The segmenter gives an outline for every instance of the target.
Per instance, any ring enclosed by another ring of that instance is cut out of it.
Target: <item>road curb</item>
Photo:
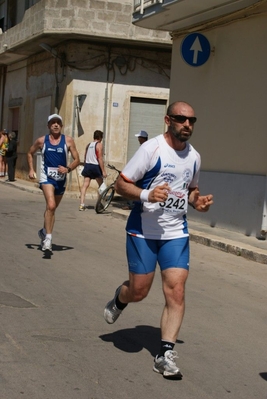
[[[206,236],[204,237],[202,232],[199,232],[191,230],[189,235],[191,240],[194,242],[225,252],[238,256],[240,256],[246,259],[254,261],[263,264],[267,264],[267,255],[259,250],[258,248],[257,253],[254,248],[246,246],[245,247],[242,243],[238,243],[235,245],[226,239],[222,239],[221,237],[210,237]]]

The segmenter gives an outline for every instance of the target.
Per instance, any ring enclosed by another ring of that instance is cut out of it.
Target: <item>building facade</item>
[[[171,57],[171,39],[169,33],[136,27],[131,23],[132,13],[132,0],[98,0],[4,0],[0,1],[0,20],[2,32],[0,36],[0,82],[1,86],[0,97],[1,127],[17,132],[19,148],[17,177],[27,179],[27,151],[34,140],[47,132],[47,115],[56,112],[62,116],[64,125],[64,133],[74,137],[82,162],[86,145],[93,139],[93,132],[98,129],[104,130],[104,142],[105,160],[121,169],[140,144],[133,135],[142,129],[148,131],[150,137],[162,132],[164,128],[163,118],[169,98],[169,88]],[[81,182],[79,174],[74,172],[70,176],[68,190],[76,190]],[[36,158],[37,173],[39,173],[40,157],[37,153]]]
[[[200,214],[190,210],[189,216],[194,219],[211,225],[240,232],[265,239],[267,228],[267,159],[266,155],[267,141],[265,118],[267,77],[266,72],[267,63],[266,46],[267,22],[267,1],[245,0],[234,1],[210,0],[199,2],[191,0],[180,1],[172,0],[136,1],[134,3],[133,21],[136,26],[169,31],[173,39],[173,43],[170,91],[170,102],[180,99],[186,100],[194,106],[198,119],[191,142],[202,155],[202,170],[200,186],[202,192],[212,192],[214,196],[214,205],[207,214]],[[194,57],[200,57],[201,47],[188,47],[187,53],[191,53],[192,60],[191,64],[186,61],[185,43],[193,34],[205,36],[210,45],[210,57],[201,65],[194,64]]]

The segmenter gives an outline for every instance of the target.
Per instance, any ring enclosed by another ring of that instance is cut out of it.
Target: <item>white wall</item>
[[[161,52],[161,58],[156,51],[140,49],[132,50],[132,56],[130,49],[114,48],[111,59],[112,67],[108,75],[106,65],[108,59],[106,47],[89,45],[76,43],[69,43],[58,50],[60,55],[61,51],[67,52],[67,57],[71,60],[75,59],[77,64],[81,68],[62,67],[61,62],[47,53],[38,54],[27,61],[14,64],[8,68],[5,90],[4,107],[5,123],[8,115],[10,102],[17,98],[22,100],[20,111],[21,119],[19,129],[21,154],[18,159],[17,170],[17,177],[27,177],[27,165],[26,154],[35,137],[43,135],[46,131],[36,131],[46,124],[48,114],[56,112],[56,95],[57,81],[59,90],[58,103],[58,112],[63,117],[64,133],[74,137],[82,161],[83,160],[85,147],[93,138],[93,132],[98,129],[105,132],[105,160],[114,164],[121,169],[127,161],[127,152],[131,96],[138,97],[169,100],[169,80],[167,76],[170,71],[170,52]],[[114,61],[123,51],[127,58],[132,57],[132,61],[128,63],[128,69],[119,70]],[[74,101],[80,94],[85,94],[86,98],[81,111],[74,110]],[[51,98],[50,106],[38,107],[38,127],[36,122],[35,107],[45,98]],[[164,71],[161,67],[161,62],[166,66]]]
[[[105,146],[105,157],[106,161],[113,163],[119,168],[123,167],[127,160],[127,151],[130,108],[130,101],[131,97],[139,97],[159,99],[168,99],[169,93],[169,88],[162,88],[141,86],[110,84],[97,82],[76,80],[69,85],[65,94],[66,99],[63,103],[62,111],[65,115],[64,126],[65,133],[71,135],[72,133],[72,119],[73,109],[72,107],[74,95],[83,94],[87,95],[85,102],[80,113],[80,122],[83,128],[84,134],[78,137],[78,133],[77,124],[75,127],[75,140],[81,158],[83,158],[85,146],[93,139],[93,132],[98,129],[104,131],[105,105],[105,90],[108,90],[106,119],[106,133],[104,142]],[[65,112],[64,103],[69,112]],[[112,106],[115,102],[119,106]]]
[[[266,180],[264,176],[229,173],[211,172],[202,171],[200,177],[200,189],[201,193],[206,194],[212,193],[214,196],[214,204],[207,213],[200,213],[190,208],[189,211],[189,218],[209,225],[215,227],[214,234],[216,227],[239,232],[245,235],[258,237],[262,229],[267,229],[262,227],[262,223],[265,222],[263,215],[264,209],[264,201]]]
[[[191,67],[184,62],[180,53],[180,47],[183,37],[174,40],[170,92],[170,102],[180,99],[187,101],[194,107],[198,118],[191,142],[202,155],[202,166],[201,187],[215,195],[215,202],[212,211],[206,215],[197,215],[193,212],[192,217],[201,219],[206,223],[213,224],[250,234],[257,234],[261,229],[263,206],[266,200],[264,195],[267,166],[266,150],[267,146],[266,121],[267,57],[266,49],[267,17],[264,13],[257,16],[210,30],[200,32],[205,35],[215,50],[205,65],[198,67]]]
[[[174,40],[171,82],[170,101],[175,101],[178,97],[189,101],[194,106],[198,118],[192,143],[200,150],[203,157],[203,169],[212,170],[246,173],[266,174],[267,169],[267,159],[266,154],[267,136],[265,131],[266,107],[265,103],[267,83],[266,71],[267,67],[266,38],[267,28],[267,16],[253,18],[202,33],[210,40],[211,47],[215,47],[215,53],[211,55],[207,63],[200,67],[191,67],[184,62],[180,54],[180,45],[183,38]]]

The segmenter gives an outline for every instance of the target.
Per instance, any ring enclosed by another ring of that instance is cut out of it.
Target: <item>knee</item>
[[[142,287],[140,288],[135,288],[131,290],[132,296],[132,298],[133,302],[137,302],[141,301],[147,297],[149,290],[147,287]]]
[[[169,287],[164,289],[164,294],[167,302],[173,302],[177,304],[181,304],[184,302],[185,294],[185,285],[183,284],[177,284],[173,287]]]
[[[54,202],[48,202],[46,208],[47,211],[53,213],[55,212],[56,208],[56,203]]]

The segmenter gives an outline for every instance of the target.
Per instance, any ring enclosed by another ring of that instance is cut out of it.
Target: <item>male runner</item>
[[[120,195],[135,201],[135,205],[129,216],[126,228],[127,233],[126,244],[129,273],[129,279],[117,288],[114,298],[105,306],[104,317],[107,323],[111,324],[115,322],[128,303],[141,301],[147,296],[152,285],[157,261],[161,269],[162,284],[165,300],[165,304],[161,319],[161,341],[159,352],[154,361],[153,371],[168,376],[183,377],[174,360],[177,356],[177,352],[173,350],[183,320],[185,305],[185,285],[189,270],[189,236],[186,216],[188,204],[201,212],[206,212],[213,202],[212,195],[200,196],[198,185],[200,166],[200,155],[188,141],[191,137],[196,119],[193,108],[187,102],[175,102],[168,107],[165,122],[168,128],[165,133],[149,140],[141,146],[123,170],[116,184],[116,190]]]
[[[30,148],[27,156],[29,168],[29,178],[33,180],[36,176],[33,166],[33,156],[36,151],[41,150],[42,156],[41,174],[39,183],[44,195],[46,203],[46,209],[44,215],[44,227],[38,232],[41,242],[42,251],[52,252],[52,233],[55,220],[55,211],[61,201],[65,191],[67,181],[66,176],[80,164],[79,156],[73,138],[66,136],[62,133],[63,122],[61,116],[57,114],[53,114],[48,117],[48,124],[49,134],[38,138]],[[71,163],[67,165],[68,152],[70,152],[73,159]]]
[[[80,205],[79,210],[84,212],[86,208],[85,205],[85,198],[86,192],[89,186],[92,179],[95,179],[100,187],[103,182],[103,178],[107,178],[107,174],[105,168],[103,157],[103,146],[102,142],[103,138],[103,132],[99,130],[95,130],[93,136],[93,141],[89,143],[86,147],[84,157],[84,168],[81,174],[84,178],[83,186],[82,186],[81,190]]]

